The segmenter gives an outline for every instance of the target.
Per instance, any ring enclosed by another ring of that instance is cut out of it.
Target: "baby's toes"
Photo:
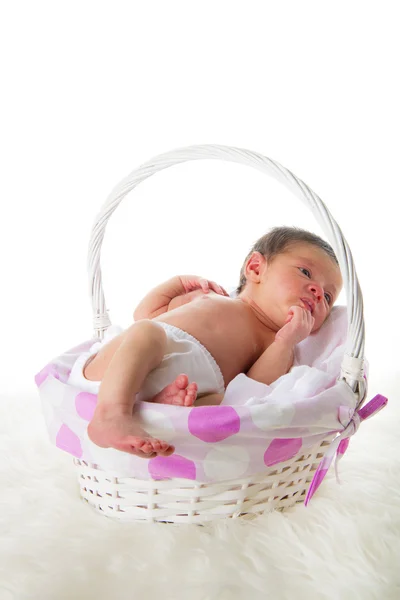
[[[186,374],[180,374],[175,380],[175,384],[179,389],[184,390],[188,385],[189,380]]]
[[[175,447],[167,443],[163,443],[165,444],[165,448],[163,445],[163,449],[159,452],[159,454],[164,456],[168,456],[174,453],[175,449]]]
[[[140,440],[137,438],[131,438],[120,444],[116,444],[116,448],[122,451],[127,452],[139,457],[148,459],[156,456],[150,444],[149,444],[144,440]]]
[[[185,401],[185,406],[192,406],[194,403],[196,399],[197,395],[197,384],[190,384],[187,389]]]
[[[180,390],[175,396],[173,399],[173,404],[180,406],[184,405],[187,392],[185,388],[184,390]]]
[[[184,405],[185,407],[189,407],[193,405],[195,401],[195,396],[192,394],[187,394]]]
[[[155,451],[154,450],[153,445],[151,440],[145,440],[141,446],[137,448],[139,450],[145,454],[150,454]]]
[[[151,441],[152,450],[157,453],[161,451],[163,447],[163,443],[160,440],[154,439]]]
[[[134,455],[140,458],[145,459],[149,459],[153,458],[157,456],[157,454],[156,452],[144,453],[139,450],[134,451],[136,452],[132,452]]]

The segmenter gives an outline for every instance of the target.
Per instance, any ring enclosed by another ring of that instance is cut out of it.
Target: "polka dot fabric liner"
[[[87,435],[87,427],[95,410],[97,396],[73,387],[67,383],[72,366],[79,355],[89,350],[95,340],[91,339],[57,357],[44,367],[36,377],[44,415],[50,439],[55,446],[88,463],[97,464],[101,469],[123,476],[131,476],[144,479],[182,478],[204,482],[214,482],[248,476],[288,460],[327,437],[329,433],[343,430],[351,419],[355,409],[356,397],[343,381],[336,381],[340,371],[347,331],[346,307],[335,307],[331,315],[321,329],[297,346],[294,365],[290,372],[269,386],[250,379],[243,374],[237,376],[227,387],[223,404],[219,406],[185,407],[138,402],[135,407],[136,415],[144,429],[154,436],[165,440],[175,445],[175,453],[168,457],[160,456],[147,460],[111,448],[105,449],[94,445]]]

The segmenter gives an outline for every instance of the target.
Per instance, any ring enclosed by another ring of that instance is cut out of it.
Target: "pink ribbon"
[[[307,506],[314,494],[321,484],[336,454],[335,469],[336,478],[339,484],[340,482],[338,475],[338,462],[343,456],[348,447],[351,436],[355,434],[358,429],[361,422],[369,418],[377,413],[387,405],[388,399],[378,393],[371,401],[358,411],[354,411],[348,407],[342,406],[339,407],[339,420],[346,428],[332,442],[320,463],[315,473],[307,494],[304,505]]]

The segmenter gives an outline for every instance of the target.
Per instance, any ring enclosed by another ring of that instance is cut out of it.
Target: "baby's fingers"
[[[293,319],[294,315],[294,311],[291,309],[290,309],[287,317],[285,321],[285,324],[287,324]]]
[[[218,294],[228,296],[227,292],[220,286],[215,282],[213,281],[209,281],[210,288]]]
[[[208,293],[210,290],[210,286],[208,280],[204,279],[199,279],[199,283],[203,292]]]
[[[307,309],[306,312],[306,316],[305,314],[307,326],[310,328],[310,332],[315,322],[315,318],[312,315]]]

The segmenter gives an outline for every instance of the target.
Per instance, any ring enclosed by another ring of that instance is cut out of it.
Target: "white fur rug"
[[[381,413],[362,424],[340,465],[341,486],[337,485],[331,471],[307,509],[302,504],[284,513],[272,513],[251,521],[228,521],[204,527],[157,524],[121,524],[99,515],[79,499],[74,469],[70,458],[48,443],[36,392],[0,396],[0,600],[128,600],[135,599],[211,600],[250,599],[303,600],[395,600],[400,598],[400,396],[395,384],[400,381],[399,374],[388,373],[370,381],[370,395],[381,393],[389,397],[389,404]]]

